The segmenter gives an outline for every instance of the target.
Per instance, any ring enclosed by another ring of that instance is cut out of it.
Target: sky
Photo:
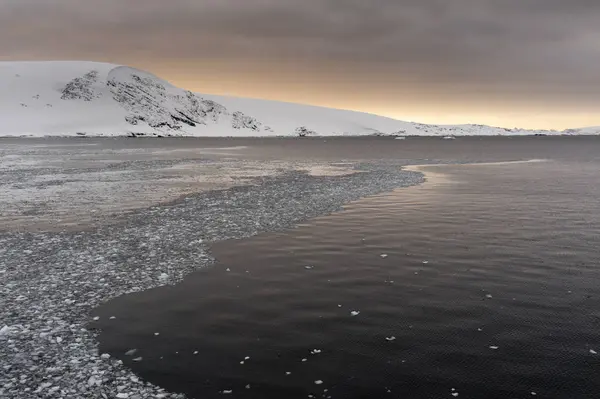
[[[429,123],[480,123],[506,127],[549,128],[559,129],[600,125],[600,0],[154,0],[0,0],[0,60],[90,60],[124,64],[147,70],[177,85],[193,91],[280,100],[364,111],[401,119]]]

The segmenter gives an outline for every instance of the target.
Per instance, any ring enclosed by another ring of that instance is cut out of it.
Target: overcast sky
[[[129,0],[0,0],[0,60],[86,59],[127,64],[149,70],[174,83],[196,91],[286,100],[361,110],[412,120],[443,123],[470,122],[510,126],[565,128],[600,124],[600,0]]]

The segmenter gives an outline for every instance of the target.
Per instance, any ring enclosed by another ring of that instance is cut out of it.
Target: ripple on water
[[[353,398],[402,397],[411,398],[476,397],[495,398],[539,396],[557,398],[594,397],[600,390],[600,380],[596,377],[599,358],[592,353],[600,346],[598,331],[600,289],[598,263],[600,212],[597,164],[573,165],[548,162],[542,163],[442,167],[428,170],[447,173],[447,180],[432,173],[428,184],[362,200],[336,214],[322,217],[285,232],[214,244],[213,250],[218,265],[191,275],[181,284],[126,296],[109,302],[94,313],[102,316],[117,315],[115,321],[103,316],[94,326],[102,328],[100,349],[121,358],[145,379],[196,398],[220,397],[224,394],[242,398],[299,398],[314,397]],[[144,360],[135,363],[124,353],[133,347]]]

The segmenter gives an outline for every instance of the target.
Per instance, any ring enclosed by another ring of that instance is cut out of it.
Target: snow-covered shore
[[[40,137],[45,136],[206,136],[230,136],[239,137],[316,135],[323,136],[356,135],[445,136],[544,135],[600,134],[600,127],[557,131],[508,129],[479,125],[431,125],[401,121],[372,114],[282,102],[194,93],[174,86],[168,82],[147,72],[125,66],[103,63],[75,61],[49,61],[45,62],[0,62],[0,136]]]

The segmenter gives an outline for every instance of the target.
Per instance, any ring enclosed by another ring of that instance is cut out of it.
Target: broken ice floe
[[[390,341],[390,342],[395,340],[396,338],[395,336],[392,336],[384,338],[388,341]]]
[[[360,311],[351,311],[350,314],[352,316],[356,316],[360,314]]]

